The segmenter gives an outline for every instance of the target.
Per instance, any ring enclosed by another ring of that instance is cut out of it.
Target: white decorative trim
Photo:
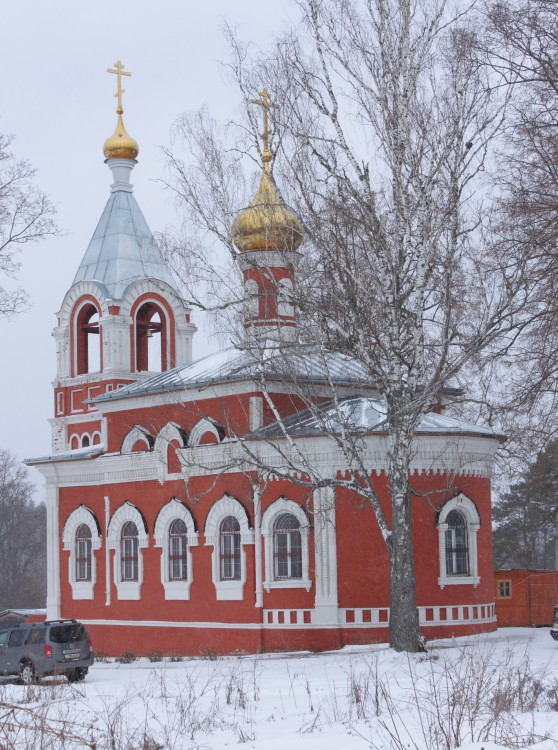
[[[115,511],[110,521],[107,534],[107,545],[109,549],[115,550],[114,561],[114,580],[117,590],[117,598],[121,600],[139,600],[141,596],[141,587],[143,580],[143,557],[141,549],[148,546],[148,533],[142,516],[138,509],[127,501]],[[121,573],[120,533],[124,524],[129,521],[134,522],[138,530],[138,581],[122,581]]]
[[[161,579],[165,592],[165,600],[190,600],[190,588],[193,578],[191,547],[198,545],[198,535],[191,512],[185,505],[173,497],[167,504],[162,507],[157,516],[154,527],[155,547],[162,548],[161,561]],[[175,519],[180,519],[185,523],[187,530],[187,579],[183,581],[171,581],[169,575],[169,550],[168,535],[171,524]]]
[[[323,487],[315,490],[313,494],[314,529],[315,569],[315,603],[316,611],[312,621],[317,621],[320,615],[325,622],[336,621],[337,616],[338,598],[337,544],[336,523],[335,489],[331,487]]]
[[[206,546],[213,546],[212,559],[212,579],[215,587],[217,600],[242,600],[244,587],[246,580],[246,557],[244,544],[254,544],[254,532],[249,526],[249,520],[246,510],[239,501],[225,494],[221,499],[213,505],[207,516],[204,533]],[[241,576],[239,580],[221,580],[220,565],[220,529],[221,523],[227,515],[237,518],[240,528]]]
[[[389,608],[355,608],[339,609],[339,623],[324,624],[313,620],[315,609],[263,609],[263,622],[180,621],[89,619],[82,619],[83,624],[112,627],[143,628],[167,628],[211,630],[244,630],[248,631],[259,630],[321,630],[358,629],[362,630],[388,628],[388,621],[383,618],[389,618]],[[419,607],[419,619],[421,626],[450,627],[483,624],[496,624],[495,603],[446,606]],[[426,611],[430,608],[439,619],[426,620]],[[346,622],[349,611],[355,621]],[[458,611],[457,617],[453,617],[454,608]],[[441,614],[445,610],[446,619],[442,619]],[[476,608],[478,616],[473,616]],[[380,622],[380,612],[384,613]],[[304,621],[310,618],[311,622]]]
[[[472,500],[461,493],[447,502],[442,507],[438,518],[439,548],[439,566],[440,574],[437,582],[442,589],[447,585],[472,585],[476,587],[480,581],[478,573],[477,534],[480,527],[480,518],[476,507]],[[466,521],[468,546],[469,566],[469,575],[448,575],[446,568],[446,532],[448,528],[446,521],[448,514],[454,510],[460,511]]]
[[[101,311],[100,318],[109,314],[108,307],[108,301],[105,297],[104,290],[104,286],[92,281],[81,281],[71,287],[64,299],[60,310],[57,314],[61,325],[69,322],[76,303],[80,298],[87,295],[91,296],[97,301]]]
[[[141,302],[140,307],[146,302],[152,301],[156,305],[161,305],[161,301],[152,295],[159,295],[173,312],[175,319],[175,323],[182,316],[190,310],[172,287],[165,282],[161,280],[153,278],[145,278],[132,283],[126,288],[121,303],[120,314],[130,316],[133,307],[140,297],[146,297]]]
[[[142,442],[145,446],[145,451],[151,451],[153,443],[152,437],[146,429],[139,425],[135,425],[127,434],[122,442],[121,453],[123,455],[130,455],[134,446],[137,442]]]
[[[98,523],[92,511],[81,505],[68,516],[65,523],[62,536],[63,549],[70,552],[68,563],[68,577],[72,591],[72,599],[77,600],[90,600],[94,598],[94,588],[96,581],[96,560],[95,551],[101,547],[101,538]],[[76,549],[75,538],[77,530],[81,525],[85,525],[90,529],[91,535],[91,581],[77,581],[76,576]]]
[[[220,443],[222,438],[215,424],[212,420],[206,418],[202,418],[195,424],[190,433],[188,440],[188,447],[195,447],[201,444],[200,442],[204,435],[209,432],[216,438],[217,443]]]
[[[180,425],[169,420],[161,429],[158,433],[155,440],[154,450],[160,454],[162,460],[166,462],[166,456],[168,445],[174,441],[179,442],[180,447],[185,447],[184,433]]]
[[[296,267],[301,256],[300,252],[292,251],[262,250],[241,252],[237,257],[241,270],[244,271],[251,269],[294,268]]]
[[[45,500],[47,516],[47,598],[46,604],[47,612],[47,619],[60,619],[60,608],[61,600],[60,583],[61,577],[60,572],[59,519],[59,490],[57,486],[46,486]]]
[[[273,588],[303,588],[309,591],[312,584],[309,577],[309,548],[308,541],[310,525],[309,520],[305,512],[299,504],[282,496],[273,502],[262,515],[261,530],[264,541],[265,569],[265,579],[263,583],[264,588],[268,591]],[[302,579],[276,579],[274,568],[274,551],[273,547],[274,533],[274,525],[278,517],[286,513],[292,514],[300,522],[300,527],[302,554]]]

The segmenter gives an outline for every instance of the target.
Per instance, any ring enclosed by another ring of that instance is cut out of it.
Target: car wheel
[[[70,682],[76,682],[83,681],[88,673],[88,669],[85,667],[79,667],[67,673],[67,677]]]
[[[20,666],[20,679],[24,685],[30,685],[36,682],[37,678],[36,672],[33,663],[28,661],[26,662],[22,662]]]

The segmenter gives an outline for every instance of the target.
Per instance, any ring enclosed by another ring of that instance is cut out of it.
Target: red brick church
[[[360,367],[345,356],[293,345],[287,368],[282,354],[297,337],[297,311],[292,300],[303,227],[283,202],[269,172],[271,155],[265,143],[260,188],[249,206],[237,215],[233,233],[244,281],[244,321],[247,343],[196,360],[192,355],[195,326],[170,270],[159,251],[133,193],[130,178],[139,148],[124,128],[120,95],[116,131],[103,145],[112,178],[109,199],[59,311],[54,333],[57,355],[51,454],[28,461],[45,477],[48,515],[48,618],[75,617],[87,623],[97,650],[116,655],[124,651],[196,654],[208,649],[220,652],[335,648],[348,644],[387,641],[389,611],[389,565],[385,544],[370,507],[343,485],[312,488],[300,473],[280,469],[287,453],[298,453],[324,477],[344,478],[348,468],[341,449],[320,428],[324,422],[360,430],[363,460],[389,517],[389,492],[385,473],[387,440],[382,428],[383,404],[371,386],[363,392]],[[496,628],[492,563],[490,470],[499,439],[492,431],[451,418],[438,410],[426,415],[417,430],[411,476],[417,497],[412,500],[418,607],[422,630],[427,638],[491,631]],[[320,403],[320,414],[306,410],[299,394],[300,382],[310,383]],[[331,388],[340,405],[331,405]]]

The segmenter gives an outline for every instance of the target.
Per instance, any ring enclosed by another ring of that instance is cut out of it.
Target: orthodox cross
[[[116,61],[114,70],[108,67],[107,72],[117,75],[117,92],[114,96],[118,98],[118,103],[117,114],[123,114],[122,101],[122,95],[125,91],[122,87],[122,76],[132,76],[131,72],[124,72],[124,66],[119,59]]]
[[[249,103],[255,104],[261,106],[263,110],[263,131],[261,135],[263,143],[262,159],[264,163],[264,170],[269,173],[270,169],[270,163],[272,159],[272,155],[269,149],[269,137],[272,132],[269,128],[268,115],[268,111],[270,108],[279,109],[280,106],[270,101],[269,92],[265,88],[259,93],[260,99],[250,99]]]

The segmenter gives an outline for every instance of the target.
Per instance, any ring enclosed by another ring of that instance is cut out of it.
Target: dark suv
[[[0,675],[19,675],[24,684],[30,684],[40,677],[55,674],[65,674],[71,682],[83,680],[94,660],[89,637],[84,626],[75,620],[55,620],[38,623],[24,624],[0,630]]]

